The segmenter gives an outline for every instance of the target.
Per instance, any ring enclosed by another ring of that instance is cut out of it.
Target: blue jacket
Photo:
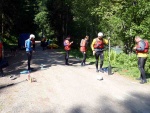
[[[29,39],[28,38],[25,42],[25,47],[27,52],[32,51],[31,44],[31,40]]]

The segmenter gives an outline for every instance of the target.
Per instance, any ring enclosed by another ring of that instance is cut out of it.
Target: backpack
[[[149,44],[148,40],[144,39],[145,40],[142,40],[144,44],[145,42],[145,46],[143,51],[140,51],[136,50],[136,53],[148,53],[149,49]],[[139,44],[137,44],[137,49],[139,46]]]

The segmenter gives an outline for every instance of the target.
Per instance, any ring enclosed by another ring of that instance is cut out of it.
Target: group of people
[[[104,36],[102,32],[99,32],[98,35],[98,37],[93,39],[91,46],[92,52],[93,50],[93,55],[95,56],[96,62],[96,72],[104,72],[102,68],[104,59],[104,47],[107,43],[108,45],[108,40],[111,38],[105,39],[102,37]],[[87,55],[86,57],[87,48],[88,44],[89,36],[85,36],[85,38],[83,39],[81,39],[80,46],[80,50],[83,55],[83,58],[81,62],[81,66],[85,66],[86,64],[86,59]],[[65,64],[68,65],[69,65],[68,61],[69,57],[69,51],[71,50],[71,46],[73,42],[70,42],[70,37],[67,37],[64,41],[64,48],[66,52],[65,57]],[[100,57],[100,68],[98,68],[98,63]]]
[[[146,78],[145,69],[144,71],[146,61],[148,56],[148,51],[149,47],[148,42],[147,42],[141,38],[139,37],[141,36],[136,36],[135,39],[136,45],[133,49],[136,51],[138,59],[138,66],[140,73],[140,78],[137,79],[142,81],[139,83],[143,84],[147,82]],[[104,57],[104,46],[109,43],[110,38],[106,39],[103,38],[103,36],[104,36],[102,32],[99,32],[97,37],[93,39],[92,43],[91,44],[91,48],[95,57],[96,63],[96,72],[104,72],[102,68],[103,67]],[[26,52],[28,60],[28,70],[31,70],[30,63],[32,55],[32,46],[31,48],[32,43],[33,39],[34,41],[35,35],[31,34],[29,38],[25,42]],[[89,36],[85,36],[85,38],[81,40],[80,45],[80,51],[82,52],[83,56],[83,58],[81,62],[81,66],[85,66],[86,64],[86,57],[87,48],[88,44]],[[65,65],[69,65],[69,61],[68,63],[69,57],[69,51],[71,50],[71,46],[73,43],[73,41],[70,41],[70,37],[67,37],[64,41],[64,50],[66,51],[65,56]],[[100,60],[100,66],[99,63],[99,58]]]
[[[136,36],[135,39],[136,45],[133,49],[136,51],[138,59],[138,66],[140,73],[140,78],[136,78],[139,80],[141,80],[141,84],[147,83],[145,71],[145,66],[148,55],[148,48],[149,50],[148,40],[147,42],[140,37],[141,36]],[[110,39],[110,37],[107,39],[102,38],[104,37],[104,36],[102,32],[99,32],[97,37],[93,39],[91,46],[92,52],[93,50],[93,54],[95,57],[96,63],[95,63],[96,68],[96,72],[102,72],[102,73],[104,72],[102,68],[103,67],[104,57],[104,46],[107,45]],[[80,45],[80,51],[82,52],[83,56],[83,58],[81,62],[81,66],[85,66],[86,59],[86,55],[88,42],[89,36],[85,36],[85,38],[81,40]],[[68,61],[69,57],[69,51],[71,50],[71,46],[73,43],[74,42],[70,42],[70,37],[67,37],[64,41],[64,48],[66,52],[65,57],[65,64],[68,65],[69,65]],[[99,62],[98,64],[100,58],[100,65],[98,69]]]

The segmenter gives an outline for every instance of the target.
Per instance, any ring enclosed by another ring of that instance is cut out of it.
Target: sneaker
[[[97,70],[96,68],[96,72],[99,72],[98,68]]]
[[[104,73],[103,69],[101,67],[99,71],[103,73]]]
[[[148,83],[147,82],[147,80],[141,80],[140,84]]]
[[[81,66],[85,66],[85,63],[83,62],[82,61]]]

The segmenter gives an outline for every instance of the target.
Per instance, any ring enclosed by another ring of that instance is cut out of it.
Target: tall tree
[[[38,27],[37,31],[39,36],[42,37],[44,36],[49,37],[53,34],[53,29],[52,31],[51,26],[49,20],[47,8],[46,6],[47,0],[41,0],[43,1],[37,0],[38,2],[38,11],[36,15],[35,16],[34,20],[35,22],[38,26]]]
[[[72,17],[70,13],[70,9],[71,5],[69,2],[69,0],[68,1],[66,0],[48,0],[47,5],[47,7],[49,15],[49,20],[51,25],[54,30],[54,33],[57,38],[58,41],[61,46],[63,40],[65,36],[70,34],[68,26],[68,23],[73,19],[71,19]]]
[[[12,0],[2,0],[2,2],[0,6],[1,8],[1,15],[3,15],[1,19],[2,23],[0,24],[1,26],[1,31],[3,27],[3,29],[5,36],[7,36],[11,34],[29,33],[36,31],[35,30],[35,28],[34,21],[33,21],[36,10],[36,1],[24,0],[18,0],[20,1]]]

